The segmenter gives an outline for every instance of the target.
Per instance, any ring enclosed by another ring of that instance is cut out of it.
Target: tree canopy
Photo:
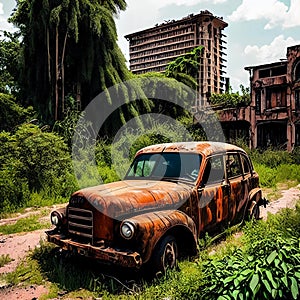
[[[25,100],[25,104],[33,105],[40,115],[43,121],[52,124],[55,120],[62,119],[66,111],[70,106],[81,111],[97,95],[109,87],[129,79],[131,75],[125,64],[125,59],[117,44],[117,36],[114,16],[120,11],[126,9],[126,2],[122,0],[33,0],[18,0],[16,10],[10,20],[20,29],[22,37],[22,55],[23,59],[21,73],[21,98]],[[132,112],[136,113],[139,108],[137,104],[129,103],[130,108],[118,110],[118,114],[125,114],[125,118]],[[146,103],[139,103],[143,106]],[[112,100],[108,97],[108,102]],[[124,119],[120,116],[119,120]]]

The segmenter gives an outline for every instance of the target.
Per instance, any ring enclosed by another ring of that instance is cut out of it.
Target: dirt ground
[[[45,239],[45,230],[38,230],[33,232],[18,234],[4,235],[0,235],[0,256],[8,254],[13,260],[13,261],[0,268],[0,274],[12,272],[20,262],[28,253],[29,250],[39,246],[41,240]],[[11,300],[19,299],[24,300],[28,300],[39,299],[43,294],[47,294],[48,290],[46,286],[37,286],[33,285],[24,287],[25,286],[9,286],[4,282],[0,282],[0,299]],[[293,208],[300,195],[300,184],[299,186],[282,191],[282,197],[268,204],[266,208],[261,207],[260,215],[264,220],[269,212],[273,214],[286,207]],[[29,209],[25,214],[17,216],[18,217],[8,219],[0,220],[0,225],[13,223],[18,219],[37,212],[31,212]]]

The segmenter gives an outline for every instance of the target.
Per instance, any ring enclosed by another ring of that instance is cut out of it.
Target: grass
[[[43,212],[37,215],[32,215],[28,217],[19,219],[15,223],[11,224],[1,225],[0,228],[0,233],[5,235],[23,232],[28,232],[40,229],[45,229],[49,227],[50,226],[50,222],[49,220],[41,221],[41,218],[49,214],[48,212],[46,215],[46,211],[41,211]]]
[[[8,263],[12,261],[12,260],[9,255],[9,254],[5,254],[0,255],[0,267],[2,267],[6,265]]]

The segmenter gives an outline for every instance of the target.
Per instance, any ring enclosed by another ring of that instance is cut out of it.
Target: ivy
[[[241,86],[240,84],[241,94],[238,92],[232,93],[234,92],[228,91],[223,94],[212,94],[210,97],[210,102],[212,106],[220,106],[223,108],[234,108],[238,107],[247,106],[251,103],[251,99],[250,92],[249,88],[245,88],[242,84]]]

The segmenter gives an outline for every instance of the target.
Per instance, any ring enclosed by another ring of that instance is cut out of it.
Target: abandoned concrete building
[[[218,116],[223,128],[226,139],[230,142],[238,138],[245,138],[249,144],[250,148],[263,148],[274,147],[284,149],[290,151],[296,146],[300,146],[300,44],[287,48],[286,58],[277,62],[253,66],[244,67],[249,72],[250,76],[251,100],[251,105],[244,107],[218,109]]]
[[[231,142],[238,138],[245,138],[251,148],[266,148],[270,146],[275,146],[290,151],[296,146],[300,146],[300,44],[287,48],[286,58],[273,63],[244,67],[250,73],[251,103],[248,107],[217,108],[219,120],[222,126],[227,141]],[[229,80],[225,76],[225,36],[222,31],[229,25],[222,18],[214,16],[211,12],[205,10],[196,15],[192,14],[179,20],[167,21],[154,27],[126,35],[125,37],[129,42],[129,56],[130,70],[135,74],[142,74],[148,72],[163,72],[169,62],[174,60],[178,57],[193,50],[197,46],[205,46],[200,59],[200,65],[197,79],[198,85],[198,98],[193,106],[198,109],[205,110],[205,106],[209,104],[209,98],[212,93],[224,93],[229,85]]]
[[[293,147],[300,145],[300,45],[287,47],[286,59],[276,62],[262,65],[245,67],[245,70],[249,71],[250,75],[251,95],[251,104],[248,109],[248,116],[247,120],[249,123],[251,146],[254,147],[265,148],[269,146],[274,146],[291,151]]]
[[[135,74],[142,74],[148,72],[163,72],[169,62],[174,60],[178,57],[191,51],[198,46],[204,46],[204,50],[200,59],[200,66],[197,79],[198,85],[198,96],[204,104],[211,93],[222,93],[226,90],[225,63],[226,61],[224,57],[227,54],[223,51],[226,49],[223,31],[228,25],[223,19],[215,16],[206,10],[195,15],[191,14],[179,20],[172,20],[148,29],[147,29],[124,36],[129,42],[129,56],[130,70]]]

